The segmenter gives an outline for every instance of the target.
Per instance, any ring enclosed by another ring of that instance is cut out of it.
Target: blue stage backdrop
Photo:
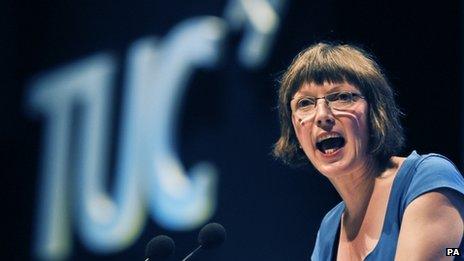
[[[407,136],[406,156],[414,148],[421,153],[436,152],[446,155],[462,169],[462,8],[457,1],[405,3],[399,0],[378,3],[334,0],[328,1],[257,0],[155,1],[28,1],[3,1],[1,65],[2,162],[4,230],[2,241],[4,259],[33,260],[143,260],[145,244],[154,236],[164,234],[173,238],[177,246],[172,260],[180,260],[196,247],[198,231],[209,222],[219,222],[227,229],[227,239],[219,249],[199,252],[198,260],[309,260],[319,224],[324,214],[340,200],[328,181],[309,166],[297,169],[285,166],[273,159],[271,149],[279,134],[276,106],[277,80],[297,53],[315,41],[326,40],[357,44],[372,52],[383,66],[397,92],[397,99],[405,115],[402,120]]]

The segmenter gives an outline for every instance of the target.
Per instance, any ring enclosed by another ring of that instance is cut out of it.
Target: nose
[[[316,104],[316,110],[315,121],[317,126],[325,130],[329,130],[333,127],[335,123],[335,119],[331,109],[330,108],[327,103],[324,99],[320,99],[322,100],[320,103],[319,99]]]

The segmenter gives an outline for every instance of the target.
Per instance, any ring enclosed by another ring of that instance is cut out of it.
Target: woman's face
[[[369,159],[368,148],[368,138],[369,138],[367,121],[368,115],[368,104],[364,99],[359,97],[346,105],[341,109],[336,109],[335,102],[330,105],[323,99],[317,99],[314,107],[302,113],[298,108],[304,108],[308,104],[301,98],[306,97],[313,97],[320,98],[336,92],[348,92],[361,94],[359,90],[351,84],[345,83],[325,83],[320,85],[305,83],[301,87],[292,98],[291,104],[292,110],[292,119],[293,125],[296,135],[301,147],[311,162],[317,170],[329,178],[334,178],[344,174],[348,174],[365,166]]]

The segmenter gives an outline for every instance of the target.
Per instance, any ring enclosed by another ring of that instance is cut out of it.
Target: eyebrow
[[[331,93],[337,92],[342,90],[342,84],[336,84],[328,91],[330,92],[325,93],[324,96]],[[317,97],[305,91],[300,91],[303,92],[302,95],[300,95],[296,96],[296,92],[295,95],[290,99],[292,100],[298,97],[302,97],[306,96]],[[351,90],[347,90],[345,91],[349,91]]]

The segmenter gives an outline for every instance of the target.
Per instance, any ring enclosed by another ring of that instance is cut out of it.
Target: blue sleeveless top
[[[464,196],[464,179],[452,162],[442,155],[436,154],[418,155],[414,150],[402,164],[395,177],[392,186],[389,198],[383,226],[380,237],[377,244],[364,260],[394,260],[401,223],[404,212],[409,203],[419,196],[427,192],[440,188],[446,188],[454,190]],[[327,261],[336,259],[335,253],[338,248],[339,233],[341,217],[345,207],[343,200],[325,215],[318,232],[315,246],[311,258],[312,261]],[[461,239],[460,250],[464,250],[464,240]]]

